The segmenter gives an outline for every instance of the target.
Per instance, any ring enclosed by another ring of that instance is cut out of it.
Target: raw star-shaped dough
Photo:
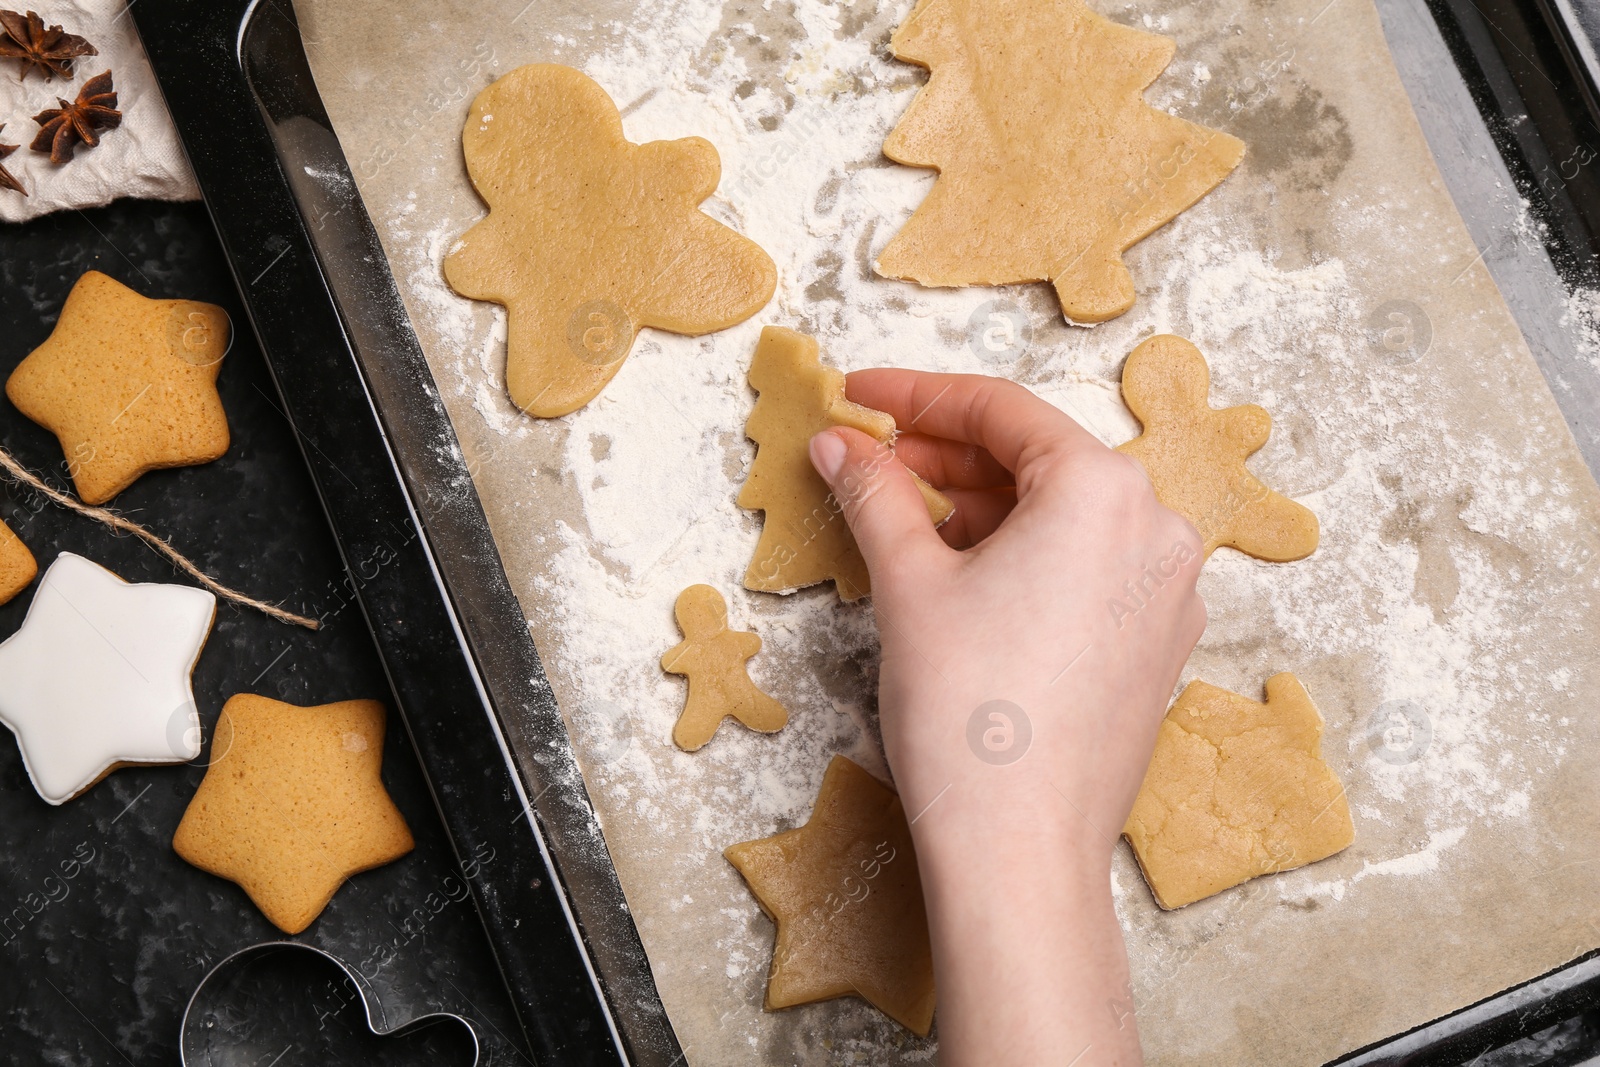
[[[746,662],[762,649],[760,636],[728,629],[726,602],[720,593],[710,585],[699,584],[686,588],[677,599],[674,614],[686,639],[661,657],[663,670],[689,678],[688,699],[673,732],[673,742],[686,751],[694,751],[709,742],[724,718],[733,717],[752,730],[769,733],[779,730],[787,723],[787,710],[776,700],[757,688],[747,673]]]
[[[216,383],[230,340],[231,323],[222,307],[194,301],[149,299],[99,272],[89,271],[76,283],[49,338],[22,361],[6,383],[6,394],[21,412],[58,436],[80,497],[90,505],[107,502],[149,470],[206,463],[222,457],[230,445],[229,428]]]
[[[1176,48],[1171,40],[1112,23],[1076,0],[920,0],[890,41],[895,57],[930,69],[929,81],[883,144],[885,155],[898,162],[940,172],[927,197],[878,258],[879,273],[932,286],[997,285],[1044,280],[1054,284],[1067,320],[1088,324],[1110,319],[1130,309],[1136,294],[1121,253],[1204,196],[1240,163],[1245,145],[1232,136],[1181,120],[1145,104],[1142,93],[1168,65]]]
[[[714,192],[720,176],[720,158],[709,141],[696,137],[634,145],[624,137],[619,111],[604,90],[580,71],[560,65],[536,64],[517,68],[477,95],[464,126],[463,146],[468,172],[491,213],[466,233],[444,262],[445,277],[458,294],[499,303],[508,308],[507,386],[514,404],[531,415],[551,417],[569,413],[590,401],[619,370],[641,326],[695,336],[727,328],[755,314],[775,292],[776,266],[759,246],[701,212],[697,206]]]
[[[763,329],[749,372],[749,380],[760,396],[746,424],[746,433],[759,447],[737,502],[741,507],[765,511],[761,537],[744,581],[746,587],[756,591],[787,592],[832,579],[842,599],[855,600],[871,592],[867,568],[835,498],[809,461],[809,438],[833,426],[848,426],[866,433],[888,446],[897,432],[892,416],[846,400],[844,374],[820,364],[816,340],[792,330],[770,326]],[[955,510],[949,498],[917,479],[934,524],[943,524]]]
[[[200,724],[190,677],[213,624],[216,598],[209,592],[180,585],[131,584],[84,558],[63,552],[45,572],[21,628],[0,646],[0,720],[16,735],[30,779],[44,801],[57,806],[85,791],[111,771],[124,764],[168,764],[189,761],[200,753]]]
[[[1141,461],[1161,502],[1193,523],[1203,539],[1206,556],[1220,546],[1229,546],[1266,561],[1287,562],[1310,556],[1319,543],[1319,523],[1312,511],[1266,487],[1247,470],[1243,461],[1266,444],[1271,430],[1271,418],[1260,406],[1246,405],[1219,410],[1208,405],[1210,374],[1203,355],[1192,343],[1174,335],[1155,335],[1139,345],[1125,363],[1121,388],[1128,407],[1143,426],[1143,433],[1117,450]]]
[[[1343,786],[1321,756],[1322,718],[1296,676],[1285,671],[1267,680],[1264,704],[1197,680],[1186,687],[1161,724],[1152,762],[1124,830],[1159,905],[1167,910],[1181,907],[1264,874],[1293,869],[1331,856],[1353,843],[1353,826]]]
[[[173,849],[190,864],[239,884],[268,919],[288,934],[300,933],[318,916],[347,877],[397,860],[412,850],[413,836],[380,780],[386,711],[379,701],[355,700],[308,708],[243,693],[227,701],[213,735],[210,765],[174,836]]]
[[[7,603],[27,587],[37,573],[37,566],[33,555],[12,529],[0,520],[0,605]]]
[[[777,934],[765,1001],[768,1011],[856,993],[919,1036],[928,1034],[936,1001],[926,912],[909,828],[899,797],[850,760],[836,754],[828,766],[812,816],[804,826],[772,837],[730,846],[724,854],[745,878],[763,911],[777,923]]]

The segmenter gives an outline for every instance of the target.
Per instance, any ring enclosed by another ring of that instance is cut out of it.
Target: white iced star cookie
[[[73,798],[121,765],[139,763],[168,764],[189,761],[200,754],[200,725],[190,679],[215,617],[215,598],[210,592],[173,584],[128,584],[109,571],[77,555],[62,553],[44,574],[22,627],[0,646],[0,720],[16,735],[27,771],[40,796],[54,806]]]

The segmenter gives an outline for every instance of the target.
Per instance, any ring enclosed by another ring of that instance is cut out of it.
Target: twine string
[[[0,465],[11,478],[34,489],[58,505],[119,531],[139,538],[169,560],[173,565],[220,598],[253,609],[281,622],[300,626],[314,631],[321,628],[318,621],[248,596],[221,584],[210,577],[158,535],[121,515],[103,508],[87,505],[73,496],[56,489],[28,470],[4,449],[0,447]]]

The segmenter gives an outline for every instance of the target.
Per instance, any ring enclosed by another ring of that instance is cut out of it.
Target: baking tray
[[[289,411],[307,442],[306,456],[348,563],[367,561],[381,548],[394,556],[355,593],[372,627],[422,760],[459,851],[490,838],[521,850],[529,864],[512,879],[499,871],[476,897],[537,1055],[560,1062],[672,1063],[681,1056],[666,1021],[519,607],[509,590],[462,457],[307,67],[291,9],[280,3],[181,4],[170,0],[143,0],[132,8]],[[1454,1064],[1535,1031],[1593,1004],[1595,977],[1588,958],[1344,1062]],[[1392,2],[1384,17],[1422,11]],[[519,772],[511,749],[533,757]]]

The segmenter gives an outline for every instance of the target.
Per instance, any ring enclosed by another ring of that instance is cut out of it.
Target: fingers
[[[988,451],[976,445],[915,433],[898,435],[894,443],[894,451],[904,464],[938,489],[995,489],[1015,486],[1015,476],[998,463]]]
[[[812,463],[837,498],[875,585],[880,586],[895,573],[920,570],[944,550],[921,493],[910,472],[887,447],[863,432],[840,426],[815,435],[809,444]]]
[[[972,444],[987,450],[1000,465],[1015,473],[1030,459],[1047,453],[1085,449],[1103,450],[1105,446],[1063,412],[1022,387],[1004,379],[975,375],[940,374],[893,369],[872,369],[848,374],[846,393],[851,401],[890,413],[901,430]]]
[[[949,547],[960,550],[978,544],[998,529],[1016,505],[1016,491],[1012,488],[988,489],[968,489],[953,488],[945,490],[956,506],[954,514],[937,532]]]

